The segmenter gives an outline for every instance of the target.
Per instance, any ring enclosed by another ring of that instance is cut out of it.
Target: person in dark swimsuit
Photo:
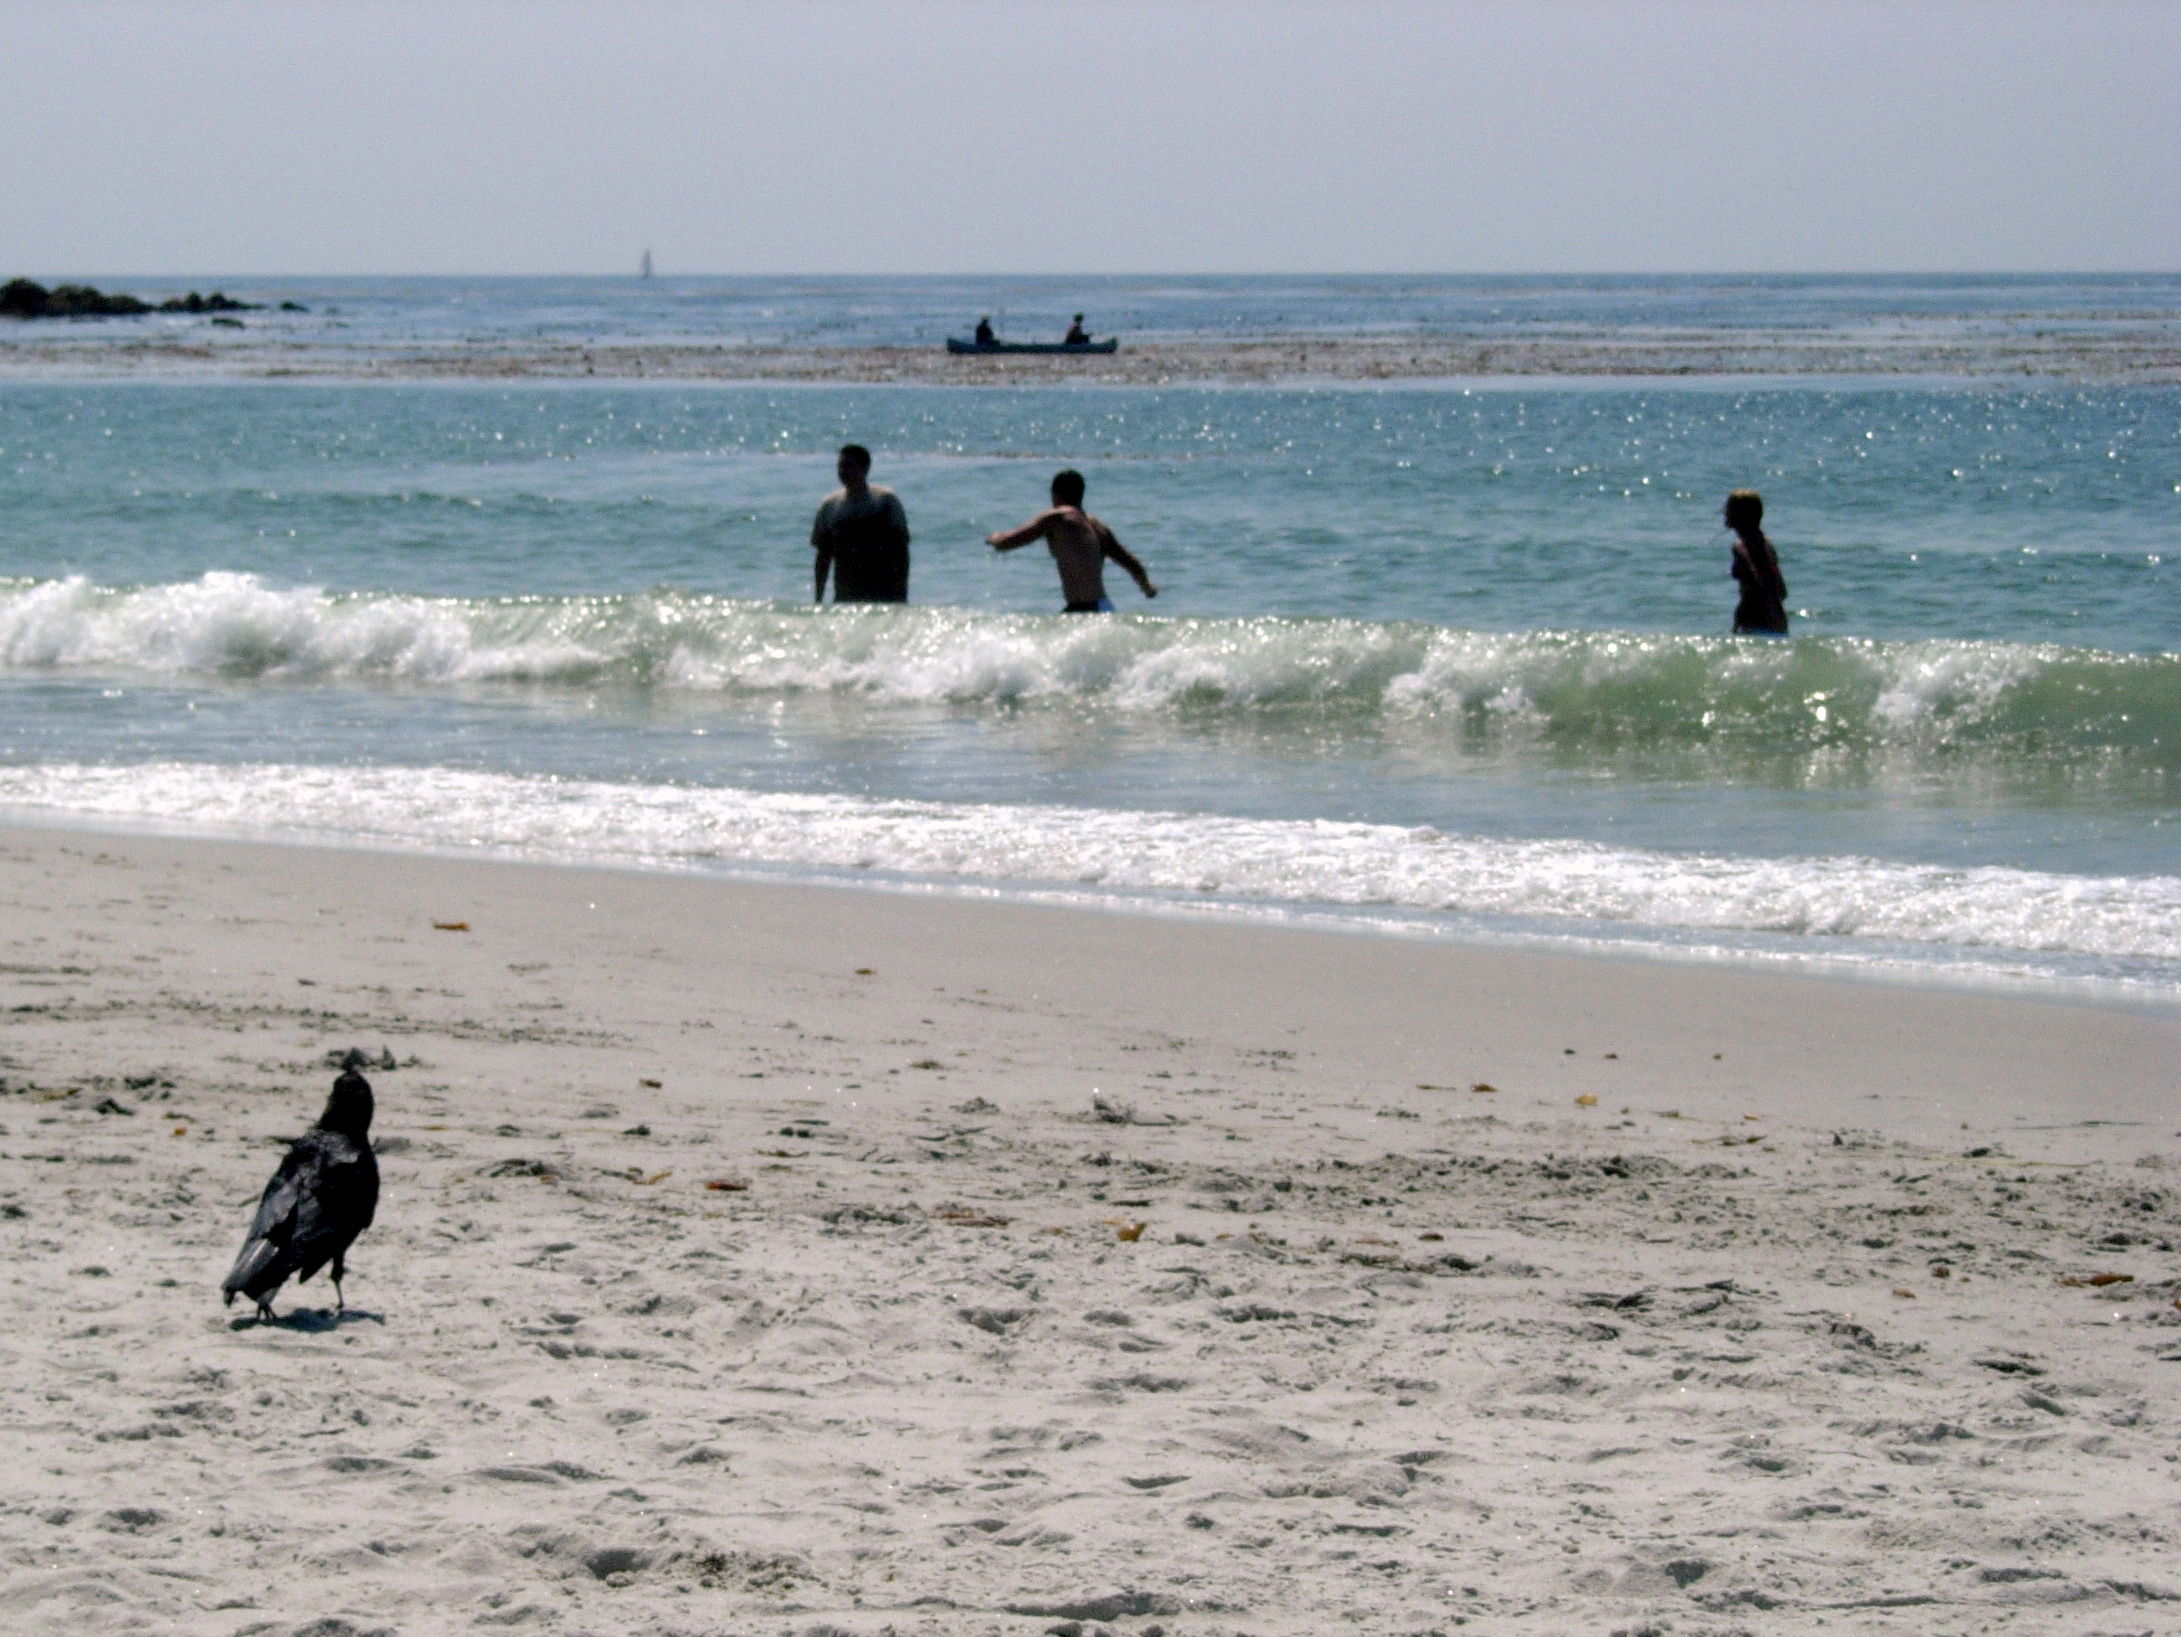
[[[892,490],[867,482],[873,457],[863,445],[848,444],[839,451],[836,470],[843,487],[827,497],[816,513],[811,539],[814,550],[814,601],[823,602],[829,571],[833,577],[835,603],[907,602],[910,534],[901,502]]]
[[[1739,489],[1728,495],[1723,511],[1724,523],[1737,535],[1729,570],[1741,589],[1732,627],[1737,634],[1788,635],[1789,621],[1785,604],[1788,592],[1776,554],[1762,528],[1763,500],[1755,490]]]

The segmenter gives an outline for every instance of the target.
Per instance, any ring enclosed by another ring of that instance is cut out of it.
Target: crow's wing
[[[320,1140],[320,1162],[313,1175],[313,1184],[299,1199],[289,1242],[298,1282],[306,1281],[328,1262],[341,1255],[374,1217],[378,1186],[376,1160],[368,1147],[338,1133],[315,1133]]]
[[[313,1131],[292,1144],[265,1189],[240,1254],[221,1288],[229,1297],[239,1290],[255,1298],[278,1287],[294,1270],[293,1245],[297,1224],[314,1192],[324,1159]]]

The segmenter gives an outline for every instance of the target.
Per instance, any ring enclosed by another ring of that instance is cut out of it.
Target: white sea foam
[[[0,805],[114,821],[237,829],[338,841],[637,865],[766,865],[821,872],[868,870],[1014,886],[1057,886],[1262,905],[1333,906],[1614,926],[1783,934],[1838,944],[1864,942],[2155,963],[2181,962],[2181,876],[2081,877],[2002,868],[1945,869],[1850,857],[1768,858],[1669,853],[1569,841],[1487,839],[1382,825],[1056,807],[892,801],[721,788],[618,784],[434,769],[164,763],[133,766],[70,765],[0,769]]]

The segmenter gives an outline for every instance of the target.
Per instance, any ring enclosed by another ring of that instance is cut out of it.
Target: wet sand
[[[0,831],[0,1230],[11,1322],[1,1334],[0,1625],[88,1633],[456,1632],[901,1634],[1445,1632],[2142,1632],[2174,1621],[2181,1296],[2181,1018],[2008,997],[1019,906],[955,898],[19,828]],[[334,1323],[322,1284],[283,1291],[272,1329],[220,1308],[216,1289],[283,1141],[309,1121],[348,1046],[373,1054],[385,1195]]]

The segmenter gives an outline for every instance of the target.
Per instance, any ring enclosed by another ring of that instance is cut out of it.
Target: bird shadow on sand
[[[271,1328],[306,1334],[330,1333],[345,1324],[368,1323],[384,1325],[384,1316],[368,1310],[352,1309],[338,1312],[321,1308],[296,1308],[268,1320],[253,1314],[235,1317],[229,1321],[228,1328],[234,1332],[262,1328]]]

